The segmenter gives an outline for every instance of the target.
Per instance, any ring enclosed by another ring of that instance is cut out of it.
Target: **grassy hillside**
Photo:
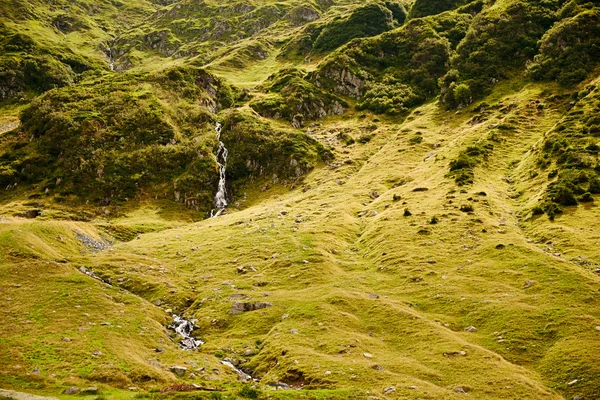
[[[596,36],[598,5],[581,1],[267,1],[231,2],[182,0],[145,2],[10,2],[0,6],[0,78],[0,344],[0,387],[64,399],[448,399],[600,399],[600,264],[597,198],[600,191],[598,160],[599,62]],[[176,314],[192,322],[199,349],[185,350],[172,324]],[[228,205],[217,218],[209,218],[220,183],[220,170],[226,162],[224,195]]]

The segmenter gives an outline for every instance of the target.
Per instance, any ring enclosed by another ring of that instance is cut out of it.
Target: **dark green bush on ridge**
[[[434,96],[439,92],[438,79],[448,71],[452,46],[449,40],[441,36],[437,29],[445,29],[449,26],[466,31],[468,25],[461,23],[471,18],[467,15],[443,15],[443,23],[436,17],[411,20],[404,26],[376,37],[353,42],[332,55],[322,63],[318,71],[311,75],[311,80],[317,81],[319,86],[340,94],[359,99],[359,108],[372,110],[379,113],[400,114]]]
[[[361,38],[375,36],[392,29],[404,23],[408,14],[401,3],[393,1],[384,1],[386,2],[372,3],[356,9],[347,17],[335,20],[323,27],[314,41],[312,48],[316,51],[326,51],[335,49],[355,38]]]
[[[302,132],[294,130],[277,130],[251,113],[236,111],[231,111],[225,115],[223,126],[223,134],[222,139],[228,148],[230,156],[227,169],[229,180],[243,182],[248,178],[272,177],[274,173],[281,180],[295,180],[313,169],[319,160],[329,160],[332,156],[331,152],[326,149],[318,142]]]
[[[439,14],[445,11],[454,9],[467,3],[468,3],[468,0],[416,0],[410,10],[409,17],[412,18],[419,18],[431,15]]]
[[[497,4],[486,9],[476,16],[465,38],[459,45],[457,49],[457,54],[453,59],[452,64],[460,73],[461,79],[467,81],[475,97],[481,96],[489,86],[498,80],[507,77],[512,71],[523,68],[528,60],[532,60],[537,53],[538,41],[556,20],[555,13],[559,6],[558,1],[547,1],[539,0],[531,1],[516,0]]]
[[[290,121],[294,127],[302,127],[305,121],[318,119],[328,115],[341,115],[347,106],[346,102],[337,96],[319,89],[312,83],[305,79],[305,72],[295,69],[285,69],[269,77],[264,89],[269,95],[251,102],[250,106],[262,116]]]
[[[327,51],[337,48],[355,38],[360,38],[374,36],[390,30],[394,28],[394,17],[392,11],[379,4],[373,3],[357,9],[349,17],[332,22],[325,27],[315,41],[313,47],[317,51]]]
[[[540,54],[536,56],[533,64],[529,69],[530,74],[536,79],[544,79],[555,80],[564,85],[576,84],[585,79],[600,63],[600,9],[595,9],[582,12],[574,17],[565,19],[559,22],[546,33],[541,41]]]
[[[454,178],[456,183],[461,186],[473,183],[474,175],[474,168],[484,160],[486,160],[489,154],[493,149],[493,145],[490,143],[476,143],[468,147],[460,153],[457,159],[451,161],[449,166],[450,170],[447,176]]]
[[[541,206],[551,219],[555,217],[561,206],[575,206],[580,202],[588,202],[593,201],[593,195],[600,194],[600,166],[598,162],[597,152],[600,147],[598,140],[593,133],[595,124],[599,123],[600,103],[600,89],[597,83],[588,86],[578,94],[578,101],[558,124],[546,136],[539,152],[537,166],[545,169],[551,167],[548,178],[554,180],[548,184],[544,197],[541,201]]]
[[[230,88],[202,70],[187,67],[146,76],[142,79],[138,76],[128,74],[52,91],[36,99],[22,114],[22,130],[20,142],[25,143],[26,156],[17,160],[0,160],[0,184],[12,184],[19,181],[31,183],[44,183],[44,187],[66,195],[70,194],[104,204],[145,194],[164,196],[186,203],[189,207],[199,209],[210,205],[218,177],[214,157],[214,117],[209,113],[232,103],[233,94]],[[165,102],[173,101],[173,97],[179,99],[166,108]],[[161,98],[166,92],[169,98]],[[16,175],[11,170],[20,171]]]

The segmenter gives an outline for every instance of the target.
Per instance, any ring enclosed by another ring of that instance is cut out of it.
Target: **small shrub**
[[[578,200],[583,203],[589,202],[593,202],[594,200],[594,199],[590,192],[586,192],[581,196],[580,196]]]
[[[567,206],[574,206],[578,204],[577,199],[576,199],[572,189],[568,187],[563,184],[559,184],[554,186],[551,190],[551,197],[552,201],[560,205]]]
[[[466,205],[461,205],[460,210],[462,212],[468,213],[469,212],[473,212],[474,210],[473,206],[469,204],[464,204]]]
[[[260,392],[259,391],[248,386],[245,386],[237,393],[241,396],[245,398],[252,399],[258,399],[259,397]]]
[[[407,207],[404,211],[403,216],[406,217],[412,216],[412,214]]]
[[[369,143],[375,135],[373,134],[362,134],[357,140],[358,143],[363,144]]]
[[[542,207],[538,205],[537,205],[532,208],[532,215],[534,216],[543,215],[544,213],[544,211]]]
[[[463,83],[461,83],[453,88],[453,97],[458,107],[467,106],[473,101],[472,96],[471,90],[469,86]]]
[[[437,216],[433,216],[429,222],[429,224],[434,225],[438,223],[439,221],[438,217]]]
[[[414,135],[416,136],[412,136],[409,140],[409,143],[413,145],[417,145],[422,143],[423,141],[423,137],[419,135]]]

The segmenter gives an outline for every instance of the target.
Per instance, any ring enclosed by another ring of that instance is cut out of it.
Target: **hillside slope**
[[[0,387],[68,399],[266,398],[297,399],[449,399],[600,399],[600,265],[597,196],[600,192],[598,149],[600,93],[596,3],[573,1],[271,1],[234,2],[184,1],[67,3],[12,2],[0,6],[0,27],[8,32],[1,41],[0,94],[0,293]],[[196,341],[180,335],[179,317],[190,321]],[[218,191],[228,206],[214,201]],[[86,66],[77,70],[73,56]]]

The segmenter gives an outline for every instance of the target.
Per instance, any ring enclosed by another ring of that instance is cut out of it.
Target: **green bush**
[[[536,79],[542,79],[555,80],[564,85],[570,85],[578,83],[586,78],[600,62],[600,9],[584,11],[573,17],[564,19],[553,26],[541,39],[540,50],[529,70],[530,74]]]
[[[260,394],[260,392],[259,391],[248,386],[243,386],[238,393],[240,396],[245,398],[252,399],[258,399]]]
[[[481,13],[476,16],[465,38],[457,48],[457,54],[453,59],[452,64],[454,68],[458,69],[462,78],[468,81],[475,97],[482,95],[489,86],[498,80],[509,76],[510,72],[524,67],[527,61],[532,59],[537,54],[538,42],[555,21],[555,12],[558,7],[558,2],[539,0],[529,1],[515,0],[484,9]]]
[[[473,183],[474,175],[474,169],[481,161],[486,159],[489,154],[493,149],[493,145],[489,143],[476,143],[476,144],[469,146],[458,155],[457,159],[451,161],[449,166],[450,170],[448,176],[453,177],[458,185],[461,186]]]
[[[467,0],[416,0],[410,10],[410,18],[418,18],[441,13],[448,10],[454,9],[468,2]]]
[[[412,20],[402,27],[374,38],[365,39],[351,43],[340,51],[335,53],[322,63],[318,71],[312,73],[310,79],[318,81],[320,86],[339,94],[359,98],[358,109],[369,109],[378,113],[400,114],[434,96],[439,92],[438,79],[446,73],[450,62],[451,44],[447,38],[441,36],[436,28],[444,29],[432,18]],[[462,20],[455,13],[451,20]]]
[[[200,209],[209,206],[218,179],[212,146],[214,140],[214,123],[208,109],[198,105],[198,99],[214,108],[228,101],[218,92],[228,87],[200,69],[185,69],[150,75],[143,80],[136,76],[124,74],[109,81],[101,79],[93,83],[51,91],[33,101],[21,114],[22,128],[16,139],[27,155],[17,160],[0,157],[0,166],[4,179],[26,183],[44,183],[43,187],[64,195],[73,195],[102,204],[133,198],[141,193],[178,199],[193,208]],[[18,173],[8,177],[8,172],[14,168]]]
[[[571,188],[563,184],[557,184],[550,188],[550,193],[552,201],[558,204],[565,206],[574,206],[578,204],[577,200]]]
[[[453,88],[453,96],[454,100],[459,107],[469,105],[472,101],[472,94],[470,89],[468,85],[462,83]]]
[[[329,160],[332,156],[331,152],[323,147],[319,142],[302,132],[295,130],[283,130],[275,129],[255,116],[247,112],[231,111],[226,117],[223,124],[223,132],[222,139],[229,151],[229,157],[227,170],[229,179],[233,182],[238,181],[245,181],[248,177],[255,178],[276,174],[279,179],[297,179],[311,170],[319,160]]]
[[[372,3],[357,9],[351,13],[349,17],[345,18],[341,18],[327,25],[316,39],[313,46],[314,50],[319,51],[329,51],[337,48],[355,38],[360,38],[374,36],[390,30],[394,28],[394,14],[382,4]]]
[[[425,98],[416,94],[410,86],[396,82],[392,77],[387,77],[381,82],[370,84],[364,95],[357,104],[357,110],[363,110],[367,109],[376,113],[392,115],[398,115],[407,113],[409,109],[421,103]]]
[[[288,120],[296,127],[301,127],[306,120],[313,120],[321,118],[327,115],[339,115],[349,106],[346,102],[337,96],[321,90],[304,78],[305,72],[295,69],[284,69],[269,77],[264,87],[269,96],[252,101],[250,105],[256,112],[265,117]]]

